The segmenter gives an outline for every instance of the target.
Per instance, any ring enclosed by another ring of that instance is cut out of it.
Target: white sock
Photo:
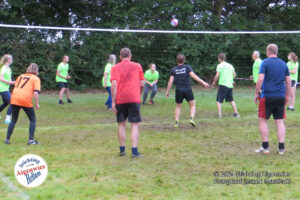
[[[11,120],[11,116],[10,115],[6,115],[6,120]]]

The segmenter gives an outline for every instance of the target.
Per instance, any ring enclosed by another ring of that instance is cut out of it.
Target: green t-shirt
[[[151,69],[148,69],[145,73],[144,77],[148,82],[152,83],[157,80],[159,79],[159,75],[158,71],[155,71],[152,73]]]
[[[293,70],[297,67],[296,73],[292,74],[294,73],[290,73],[291,80],[299,81],[298,80],[298,76],[299,64],[300,63],[296,62],[289,61],[287,64],[289,71],[292,71]]]
[[[64,76],[65,77],[69,76],[68,75],[69,66],[68,63],[64,64],[63,62],[59,64],[57,70],[58,71],[60,71],[60,75]],[[67,82],[67,80],[56,75],[56,82]]]
[[[111,68],[114,66],[110,63],[107,63],[105,67],[105,68],[104,72],[107,73],[107,78],[106,85],[107,87],[111,87],[111,83],[110,79],[111,75]],[[104,85],[104,77],[103,75],[102,82],[103,87]]]
[[[218,64],[216,71],[219,72],[219,79],[218,84],[221,85],[225,86],[229,88],[233,88],[234,70],[233,66],[230,64],[226,62],[225,62]]]
[[[10,67],[5,65],[4,64],[1,68],[0,74],[3,75],[4,80],[9,81],[11,81],[12,72]],[[9,91],[9,87],[10,85],[0,81],[0,92],[2,92]]]
[[[260,65],[262,61],[259,57],[258,59],[256,59],[253,65],[252,71],[253,75],[253,79],[254,83],[256,83],[258,79],[259,73],[259,71]]]

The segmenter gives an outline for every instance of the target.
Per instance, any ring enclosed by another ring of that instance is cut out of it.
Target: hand
[[[206,82],[204,82],[203,85],[205,88],[209,88],[209,84]]]
[[[39,104],[37,104],[35,105],[36,109],[39,109],[40,108]]]
[[[16,81],[10,81],[10,84],[13,85],[14,85]]]
[[[253,80],[253,75],[252,75],[248,78],[251,80]]]
[[[72,77],[68,75],[67,78],[68,79],[70,79]]]
[[[150,86],[152,87],[153,85],[151,82]]]
[[[234,81],[233,82],[234,87],[236,85]]]
[[[102,86],[105,88],[108,86],[105,84]]]
[[[216,87],[215,86],[215,82],[212,83],[212,88]]]
[[[112,102],[112,110],[116,115],[117,111],[115,102]]]
[[[167,91],[166,94],[166,98],[170,97],[169,96],[169,91]]]
[[[258,106],[259,98],[260,98],[258,93],[256,93],[254,99],[255,102]]]

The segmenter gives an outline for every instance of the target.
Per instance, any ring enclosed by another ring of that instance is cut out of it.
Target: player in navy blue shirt
[[[277,128],[278,142],[279,142],[278,149],[279,154],[284,154],[285,150],[284,142],[285,138],[285,127],[284,123],[285,113],[285,105],[290,94],[291,86],[291,81],[289,71],[286,63],[277,57],[278,51],[277,45],[273,44],[269,44],[267,47],[267,54],[268,58],[261,63],[258,81],[257,81],[255,93],[255,102],[257,105],[259,100],[259,111],[258,115],[259,119],[259,127],[262,139],[262,146],[254,152],[267,154],[270,152],[269,143],[269,134],[267,121],[272,114],[276,124]],[[259,97],[259,94],[261,87],[262,89],[261,97]]]

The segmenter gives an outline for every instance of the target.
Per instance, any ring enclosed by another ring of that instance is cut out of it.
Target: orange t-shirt
[[[40,80],[36,75],[27,73],[19,76],[16,81],[14,90],[13,90],[11,98],[11,103],[12,105],[16,105],[24,107],[33,107],[32,99],[34,92],[40,92],[41,84],[40,85]]]

